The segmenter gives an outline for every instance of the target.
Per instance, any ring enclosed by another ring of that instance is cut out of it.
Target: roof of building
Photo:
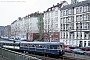
[[[79,2],[73,4],[67,5],[61,8],[60,10],[71,9],[75,7],[82,6],[87,6],[89,3],[90,5],[90,1],[88,0],[87,1],[83,1]]]
[[[53,8],[57,7],[61,8],[62,4],[66,2],[67,1],[62,1],[61,3],[57,3],[57,5],[54,5],[46,10],[47,11],[43,11],[45,12],[43,13],[48,12],[53,10]]]

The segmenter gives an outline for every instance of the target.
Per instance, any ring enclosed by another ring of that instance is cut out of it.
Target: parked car
[[[75,49],[80,47],[75,46],[73,47],[68,47],[71,49]]]
[[[90,47],[81,47],[79,48],[85,51],[90,51]]]
[[[85,53],[86,55],[90,55],[90,51],[86,51]]]
[[[65,52],[67,52],[71,53],[72,51],[73,50],[69,48],[65,48]]]
[[[84,50],[77,48],[79,49],[75,48],[77,49],[73,49],[72,51],[77,54],[85,54],[86,51],[82,51]]]

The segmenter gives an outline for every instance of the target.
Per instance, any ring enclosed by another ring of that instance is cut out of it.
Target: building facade
[[[39,38],[39,30],[37,25],[38,19],[38,15],[40,15],[40,13],[39,12],[35,12],[35,13],[28,14],[28,15],[22,18],[20,16],[18,19],[11,23],[11,33],[12,37],[10,38],[15,38],[26,39],[30,41],[34,40]]]
[[[60,16],[60,27],[61,25],[60,32],[61,30],[60,37],[60,41],[65,43],[66,45],[77,46],[90,46],[90,1],[86,0],[88,1],[77,2],[79,3],[72,4],[65,6],[62,8],[60,10],[61,15]]]
[[[4,31],[4,26],[0,26],[0,37],[3,36],[4,36],[4,32],[3,29]]]
[[[43,17],[44,21],[44,41],[49,41],[50,42],[55,41],[59,42],[60,40],[60,8],[68,4],[66,1],[62,1],[61,3],[57,3],[57,5],[54,5],[46,10],[45,12],[44,10],[44,19]]]

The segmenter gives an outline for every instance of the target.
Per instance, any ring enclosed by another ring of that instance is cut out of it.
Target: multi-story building
[[[0,37],[4,35],[3,28],[4,30],[4,26],[0,26]]]
[[[20,17],[11,24],[11,30],[12,38],[23,38],[31,41],[39,38],[39,30],[37,24],[38,20],[38,16],[41,14],[39,12],[35,12],[35,13],[30,14],[22,18]]]
[[[56,41],[60,41],[60,8],[68,4],[66,1],[62,1],[61,3],[57,3],[57,5],[54,5],[46,10],[45,12],[44,10],[44,19],[43,17],[44,21],[44,41],[51,41],[49,42]]]
[[[26,24],[29,24],[29,28],[28,26],[29,30],[27,34],[27,38],[31,41],[39,38],[39,31],[37,23],[38,23],[38,16],[41,14],[38,12],[34,12],[36,13],[32,13],[27,16],[29,21],[30,22]]]
[[[61,31],[60,36],[60,41],[65,42],[66,45],[77,46],[90,46],[90,0],[85,1],[79,2],[65,6],[60,9],[60,24],[61,28],[60,26],[60,33]]]
[[[9,25],[5,26],[4,26],[1,31],[1,36],[3,37],[7,37],[7,38],[11,37],[11,26]]]

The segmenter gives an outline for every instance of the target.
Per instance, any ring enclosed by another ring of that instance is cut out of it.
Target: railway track
[[[39,54],[39,55],[35,53],[22,52],[21,53],[34,57],[38,58],[42,60],[90,60],[90,56],[81,55],[72,53],[65,53],[65,55],[61,56],[63,57],[57,58],[56,57],[52,55],[53,56],[46,56],[43,54]],[[19,50],[19,52],[20,52],[20,51]]]
[[[15,52],[19,52],[30,56],[38,58],[42,60],[90,60],[90,56],[82,55],[71,53],[64,53],[66,54],[59,58],[56,58],[56,57],[52,55],[53,56],[49,55],[51,56],[46,56],[43,54],[39,54],[33,53],[23,52],[18,50]],[[14,49],[13,51],[15,51]],[[37,60],[38,60],[38,59],[37,58]]]
[[[66,54],[59,58],[51,57],[53,56],[47,57],[43,55],[42,56],[40,55],[28,54],[31,56],[38,58],[42,60],[90,60],[90,56],[87,56],[75,54],[66,53]],[[75,55],[76,55],[76,56],[75,57]]]

